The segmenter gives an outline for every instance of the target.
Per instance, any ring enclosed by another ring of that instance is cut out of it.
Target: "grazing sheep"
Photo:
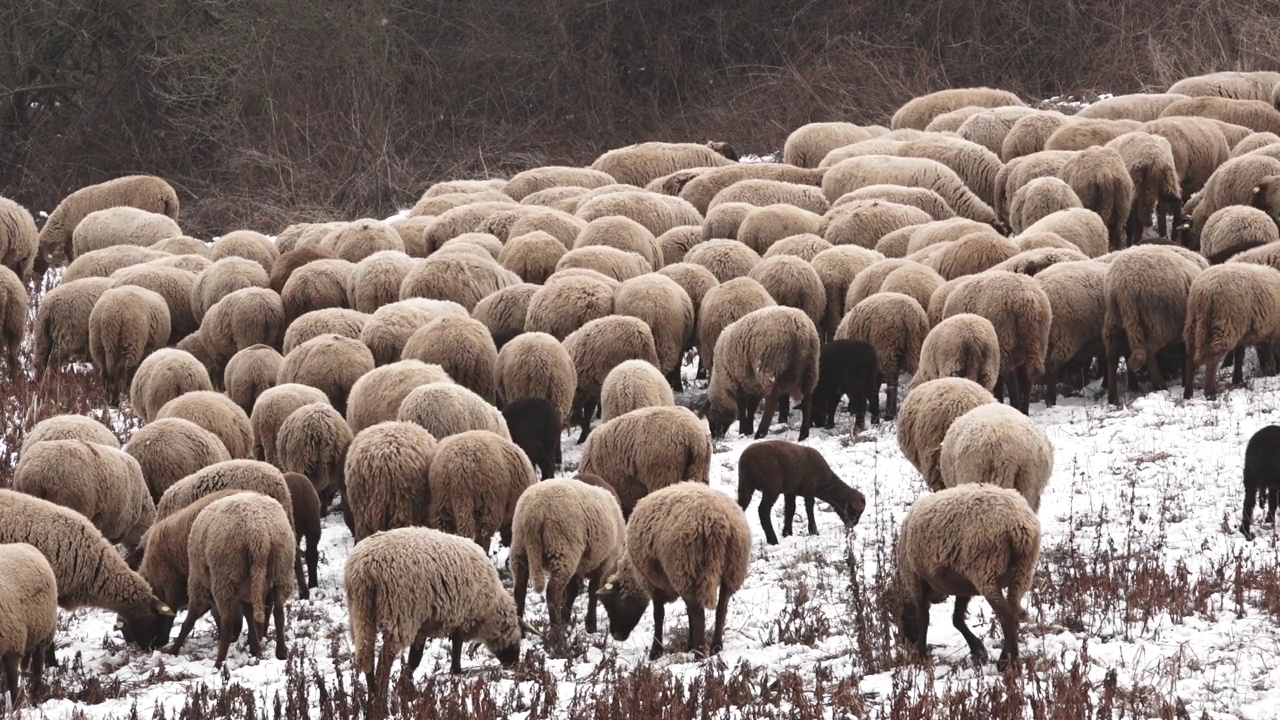
[[[417,330],[437,318],[446,315],[468,315],[467,309],[455,302],[412,298],[380,307],[369,317],[360,333],[359,340],[369,348],[378,366],[389,364],[399,360],[406,342]]]
[[[924,310],[916,300],[900,293],[881,292],[870,296],[853,307],[842,321],[835,335],[836,339],[846,339],[866,342],[873,347],[886,389],[886,417],[892,419],[896,415],[899,377],[903,371],[914,373],[918,365],[921,345],[929,331],[928,319]]]
[[[600,401],[601,388],[609,371],[626,360],[639,359],[658,366],[659,362],[652,332],[648,324],[639,318],[619,315],[610,315],[587,323],[564,339],[562,344],[574,367],[577,379],[572,406],[582,429],[578,442],[584,442],[590,430],[590,422]]]
[[[679,196],[689,202],[701,213],[706,213],[711,200],[722,190],[739,181],[747,179],[766,179],[798,184],[819,185],[824,174],[823,170],[798,167],[781,163],[738,163],[730,166],[710,168],[688,181],[680,191]]]
[[[1089,258],[1075,249],[1050,247],[1022,251],[1013,257],[996,265],[991,269],[1008,271],[1033,276],[1045,268],[1061,262],[1071,262],[1088,261]]]
[[[1219,120],[1225,123],[1239,125],[1255,132],[1271,132],[1280,133],[1280,112],[1269,101],[1237,99],[1218,97],[1191,97],[1171,103],[1162,113],[1161,118],[1176,116],[1196,116]]]
[[[0,544],[0,611],[4,612],[5,622],[0,634],[0,661],[3,665],[10,707],[18,708],[23,693],[18,678],[19,666],[29,663],[29,680],[34,692],[40,694],[44,692],[43,673],[46,654],[52,653],[57,625],[57,581],[49,562],[38,549],[27,543]],[[621,539],[621,525],[619,521],[619,543]]]
[[[405,278],[400,289],[400,299],[405,300],[416,297],[452,301],[462,306],[469,313],[480,300],[495,291],[520,282],[519,276],[501,267],[496,261],[459,253],[450,253],[442,255],[429,257],[418,264]]]
[[[678,598],[685,602],[689,617],[689,647],[697,656],[721,651],[730,598],[742,585],[749,569],[752,544],[751,532],[743,513],[728,495],[697,483],[682,483],[657,491],[638,502],[626,529],[626,552],[616,573],[609,578],[599,594],[610,620],[610,633],[618,641],[627,639],[652,599],[655,631],[649,656],[652,661],[663,655],[664,605]],[[715,608],[715,624],[709,646],[706,639],[704,609]]]
[[[1193,96],[1207,96],[1266,101],[1271,101],[1273,86],[1277,81],[1276,73],[1264,72],[1249,72],[1223,71],[1185,78],[1171,85],[1170,92]]]
[[[986,598],[1000,622],[1003,636],[1002,650],[997,665],[1001,672],[1018,659],[1017,639],[1022,597],[1031,587],[1040,552],[1040,524],[1035,513],[1016,491],[985,484],[967,484],[924,496],[915,502],[903,522],[897,553],[897,570],[888,594],[901,635],[913,644],[922,659],[928,656],[927,636],[930,606],[952,595],[956,597],[953,620],[969,647],[972,658],[981,663],[987,661],[987,652],[981,641],[963,624],[970,597],[979,594]]]
[[[561,423],[567,422],[573,410],[577,384],[577,375],[572,357],[561,343],[547,333],[527,332],[511,340],[499,353],[495,368],[495,389],[499,407],[526,398],[541,398],[557,410]]]
[[[293,272],[280,293],[287,319],[291,322],[306,313],[326,308],[346,308],[350,306],[348,292],[355,265],[343,259],[324,259],[313,261]]]
[[[195,273],[177,268],[144,265],[119,269],[111,274],[112,287],[135,286],[156,292],[165,300],[169,312],[171,329],[168,344],[175,344],[198,329],[198,324],[192,312],[190,301],[190,295],[195,283],[196,277]]]
[[[962,313],[945,319],[928,332],[921,347],[918,372],[912,378],[913,385],[944,377],[962,377],[976,382],[989,391],[993,389],[999,377],[1000,363],[999,339],[992,323],[984,317],[969,313]]]
[[[712,239],[694,246],[685,256],[685,262],[703,266],[709,270],[721,284],[732,279],[748,275],[761,260],[759,254],[745,245],[734,240],[720,239]]]
[[[311,403],[328,401],[327,395],[320,390],[309,386],[294,383],[276,384],[262,393],[256,401],[250,415],[251,429],[254,446],[251,457],[276,465],[279,463],[276,440],[279,428],[284,421],[294,410]]]
[[[708,210],[704,221],[701,225],[701,237],[703,241],[715,239],[737,239],[738,230],[748,214],[758,207],[747,202],[723,202]]]
[[[768,249],[762,256],[762,260],[778,256],[791,256],[799,258],[807,263],[811,263],[812,259],[822,252],[830,249],[834,246],[818,235],[813,233],[802,233],[785,237],[770,245]]]
[[[501,413],[482,398],[464,387],[447,381],[430,383],[416,387],[403,400],[398,410],[396,419],[403,422],[414,422],[428,430],[434,437],[441,440],[449,436],[472,430],[485,430],[509,439],[509,430]]]
[[[697,346],[701,365],[709,374],[714,366],[715,350],[720,336],[728,326],[754,311],[777,304],[761,284],[750,277],[740,277],[724,281],[707,292],[700,307],[697,322]]]
[[[994,223],[997,216],[990,206],[968,188],[960,177],[949,167],[935,160],[926,158],[871,155],[846,159],[828,169],[822,180],[822,188],[827,198],[833,201],[846,193],[871,185],[882,184],[895,184],[922,187],[935,191],[946,200],[958,215],[983,223]]]
[[[1016,490],[1025,498],[1032,511],[1038,512],[1041,497],[1052,473],[1054,456],[1053,446],[1045,432],[1026,416],[1012,408],[997,403],[977,407],[956,418],[945,434],[939,456],[944,484],[948,487],[970,484],[987,483]]]
[[[1267,523],[1274,523],[1277,500],[1280,495],[1280,468],[1277,464],[1275,449],[1280,442],[1280,426],[1268,425],[1255,432],[1247,443],[1244,461],[1244,482],[1245,494],[1244,507],[1240,529],[1243,536],[1252,542],[1254,535],[1250,530],[1256,499],[1260,489],[1262,496],[1260,504],[1267,510]]]
[[[238,230],[226,234],[215,240],[207,251],[209,258],[215,262],[225,257],[240,257],[257,261],[270,276],[274,263],[279,256],[279,251],[267,236],[251,230]]]
[[[21,278],[6,267],[0,265],[0,344],[4,348],[9,378],[16,381],[21,373],[20,352],[26,332],[28,300],[26,288]]]
[[[1005,106],[1003,107],[983,110],[967,117],[956,130],[955,134],[962,139],[978,144],[998,157],[1001,153],[1004,141],[1017,121],[1021,118],[1040,114],[1044,111],[1018,106]]]
[[[70,439],[66,440],[46,440],[31,445],[21,457],[13,474],[12,489],[74,510],[89,519],[108,541],[131,548],[137,545],[143,533],[155,520],[155,507],[139,464],[129,455],[114,447]]]
[[[1256,208],[1237,205],[1230,205],[1220,209],[1211,215],[1205,223],[1200,238],[1200,252],[1213,264],[1219,264],[1244,251],[1273,242],[1280,241],[1280,233],[1274,220],[1265,212]]]
[[[1055,111],[1045,111],[1019,118],[1015,121],[1002,141],[999,153],[1002,161],[1007,164],[1018,158],[1043,151],[1048,138],[1061,127],[1071,121],[1069,117]]]
[[[980,273],[1016,256],[1019,250],[1013,242],[990,231],[968,234],[954,241],[941,246],[927,258],[926,263],[935,270],[944,281]]]
[[[712,435],[722,437],[737,416],[741,435],[750,434],[756,406],[763,399],[765,403],[759,427],[755,434],[756,439],[762,439],[769,431],[780,396],[788,395],[801,406],[802,418],[799,439],[806,440],[811,424],[811,398],[817,379],[820,340],[815,323],[803,312],[794,308],[779,306],[762,308],[749,313],[725,328],[716,341],[715,352],[719,362],[711,367],[706,412]]]
[[[1052,265],[1036,274],[1036,280],[1049,298],[1052,317],[1045,361],[1046,405],[1053,406],[1056,402],[1059,371],[1070,363],[1076,362],[1091,363],[1095,356],[1105,356],[1105,348],[1102,341],[1102,330],[1105,320],[1105,305],[1104,284],[1107,271],[1107,265],[1093,262],[1065,262]]]
[[[370,254],[361,260],[352,268],[347,276],[346,296],[349,304],[354,310],[367,314],[373,313],[380,307],[398,301],[400,297],[399,292],[405,278],[418,262],[401,251],[386,250]]]
[[[832,470],[818,450],[782,440],[764,440],[748,446],[740,456],[738,468],[738,506],[745,511],[757,489],[762,493],[758,511],[768,544],[779,544],[772,525],[771,510],[779,495],[784,496],[784,514],[783,537],[791,536],[797,496],[804,498],[810,536],[818,534],[814,513],[815,499],[821,499],[831,507],[847,528],[855,527],[866,506],[865,498],[861,492],[845,484]]]
[[[346,412],[347,398],[354,383],[364,374],[374,369],[375,363],[372,353],[361,341],[328,333],[308,340],[285,356],[278,378],[278,383],[297,383],[312,386],[324,392],[332,406],[341,414]]]
[[[502,412],[513,442],[522,449],[533,464],[539,469],[544,480],[553,476],[556,466],[561,462],[561,420],[557,409],[541,398],[529,397],[504,405]]]
[[[870,129],[846,122],[813,122],[799,127],[788,135],[783,147],[782,162],[802,168],[814,168],[831,150],[873,138],[876,134]]]
[[[34,219],[27,209],[10,199],[0,196],[0,266],[7,267],[25,281],[32,276],[38,251],[38,233]]]
[[[590,167],[615,179],[619,183],[628,183],[642,187],[655,179],[683,169],[732,165],[736,163],[738,157],[730,149],[728,154],[707,145],[692,143],[644,142],[610,150],[598,157]]]
[[[208,244],[198,239],[185,235],[163,239],[150,245],[150,249],[179,256],[173,260],[181,260],[198,264],[201,270],[212,263],[209,259],[210,249]]]
[[[130,387],[130,398],[135,411],[145,424],[151,422],[165,403],[188,392],[213,389],[207,370],[201,362],[189,353],[177,349],[163,348],[146,357],[138,367]]]
[[[282,346],[283,353],[288,354],[305,342],[323,334],[334,334],[358,340],[371,315],[350,309],[331,307],[307,312],[290,323],[285,331]]]
[[[539,209],[529,206],[523,206],[501,193],[494,193],[492,199],[477,201],[468,201],[461,205],[443,210],[429,226],[425,234],[426,248],[428,255],[434,254],[446,241],[467,233],[501,231],[505,233],[514,222],[522,215],[536,213]],[[497,223],[490,225],[485,223],[492,218],[503,218],[501,230]]]
[[[955,217],[955,212],[941,195],[929,189],[888,184],[881,184],[862,187],[844,195],[832,203],[832,209],[837,208],[847,203],[862,200],[877,200],[915,207],[928,213],[933,220],[942,220]]]
[[[836,207],[827,214],[825,227],[822,231],[823,237],[834,245],[853,245],[869,248],[876,247],[884,237],[904,228],[931,222],[931,217],[924,211],[918,208],[877,199],[846,202]]]
[[[622,282],[614,294],[614,314],[641,319],[650,328],[658,361],[656,365],[667,377],[674,387],[682,387],[679,371],[681,357],[695,330],[695,314],[692,302],[685,291],[673,280],[657,273],[651,273]],[[797,260],[805,269],[813,272],[805,262]]]
[[[1080,110],[1074,117],[1089,119],[1107,119],[1111,120],[1126,119],[1145,122],[1157,119],[1166,107],[1175,101],[1183,99],[1188,95],[1171,89],[1169,93],[1142,93],[1114,96],[1097,101]]]
[[[281,255],[306,247],[315,247],[332,231],[343,226],[345,222],[338,221],[323,223],[299,223],[288,226],[276,236],[276,246]]]
[[[601,390],[601,417],[604,422],[641,407],[673,405],[674,401],[671,387],[659,369],[645,360],[626,360],[609,371],[604,380]]]
[[[908,157],[932,159],[946,166],[956,173],[968,188],[989,206],[994,201],[994,190],[996,178],[1002,166],[999,156],[982,146],[962,138],[939,135],[929,135],[921,138],[904,142],[895,153],[884,153]]]
[[[40,255],[44,262],[51,263],[56,252],[61,252],[67,261],[73,260],[73,231],[87,215],[96,211],[119,206],[129,206],[145,211],[162,214],[174,219],[178,217],[179,203],[175,190],[161,178],[148,175],[132,175],[81,188],[65,197],[49,216],[39,234],[38,243]],[[171,234],[181,235],[180,231]]]
[[[502,187],[502,192],[519,202],[537,192],[551,188],[569,186],[588,188],[600,187],[618,182],[612,175],[592,168],[557,166],[544,166],[517,173]]]
[[[203,497],[225,490],[232,489],[260,493],[274,499],[284,507],[292,525],[292,505],[287,484],[280,470],[268,464],[251,460],[235,459],[208,466],[184,478],[167,489],[156,506],[156,523],[182,510]]]
[[[1049,151],[1079,151],[1094,147],[1103,146],[1117,137],[1141,127],[1141,123],[1131,120],[1107,120],[1103,119],[1087,120],[1074,119],[1070,122],[1065,124],[1048,137],[1043,148]]]
[[[133,433],[123,450],[137,461],[153,501],[158,502],[168,488],[183,478],[211,465],[233,459],[217,436],[192,422],[179,418],[167,418],[148,423]]]
[[[154,416],[155,420],[174,417],[188,420],[210,432],[219,438],[233,459],[252,457],[254,439],[253,428],[246,413],[225,395],[211,391],[194,391],[183,394],[164,404]]]
[[[1161,237],[1166,237],[1165,211],[1173,212],[1173,226],[1181,224],[1181,186],[1170,142],[1162,136],[1138,131],[1126,133],[1109,142],[1107,146],[1118,151],[1130,174],[1134,190],[1132,205],[1126,228],[1128,245],[1134,245],[1141,241],[1144,231],[1152,225],[1152,216],[1155,215],[1158,233]]]
[[[495,376],[498,353],[489,330],[483,323],[467,317],[457,316],[446,316],[434,320],[415,332],[406,343],[401,358],[440,366],[455,383],[472,391],[490,403],[495,401]]]
[[[984,87],[941,90],[914,98],[903,105],[895,112],[891,120],[890,127],[894,130],[905,128],[924,130],[933,119],[939,115],[968,106],[987,108],[1007,106],[1022,106],[1026,104],[1014,94],[1006,91]]]
[[[1265,132],[1260,133],[1254,133],[1248,136],[1236,144],[1231,148],[1230,155],[1233,158],[1269,147],[1273,145],[1280,144],[1280,136],[1275,133]]]
[[[704,241],[702,226],[692,225],[680,226],[671,229],[656,238],[662,253],[662,263],[664,267],[683,262],[686,254],[690,248]]]
[[[620,282],[648,273],[652,268],[650,262],[643,256],[637,253],[620,250],[607,246],[595,245],[570,250],[557,262],[556,270],[573,269],[586,269],[593,270],[615,281]]]
[[[916,262],[899,258],[889,258],[871,264],[858,274],[848,288],[845,298],[844,313],[864,299],[880,291],[885,278],[900,268],[916,266]]]
[[[879,424],[879,395],[880,371],[874,348],[868,343],[853,340],[841,339],[825,343],[820,351],[818,380],[813,393],[813,410],[816,425],[829,429],[833,428],[841,397],[848,396],[850,412],[854,417],[854,432],[865,430],[865,416],[869,401],[873,424]]]
[[[921,473],[927,487],[936,493],[944,488],[940,458],[941,445],[947,431],[954,420],[974,408],[984,404],[995,403],[995,399],[987,389],[967,378],[947,377],[915,384],[905,397],[898,420],[897,440],[904,457]]]
[[[659,273],[670,278],[686,292],[695,308],[695,318],[700,310],[704,298],[709,291],[720,284],[714,275],[706,267],[688,262],[678,262],[664,266]]]
[[[805,209],[786,204],[773,204],[753,209],[746,214],[738,228],[737,239],[758,253],[763,254],[773,245],[784,238],[800,234],[817,234],[823,226],[822,216]]]
[[[1221,128],[1210,119],[1194,117],[1164,117],[1145,123],[1142,129],[1150,133],[1164,137],[1170,142],[1184,198],[1202,188],[1218,167],[1230,158],[1230,147]]]
[[[504,587],[489,557],[473,543],[432,529],[415,527],[389,530],[364,539],[349,554],[344,565],[344,585],[356,671],[364,673],[371,697],[381,704],[388,695],[392,660],[407,647],[410,651],[405,667],[411,672],[420,664],[428,637],[450,637],[452,674],[460,674],[463,641],[480,640],[507,668],[518,662],[522,630],[532,630],[518,618],[514,600]],[[374,664],[379,632],[383,639]]]
[[[304,475],[313,483],[320,501],[321,513],[328,511],[336,495],[345,488],[344,468],[347,452],[354,436],[343,417],[331,406],[323,401],[305,405],[293,411],[277,429],[276,442],[280,469],[285,472],[294,472]],[[345,493],[342,507],[347,508]]]
[[[629,218],[643,226],[656,237],[675,227],[703,223],[703,215],[685,199],[639,190],[625,190],[606,194],[584,200],[574,215],[589,222],[608,216],[621,216]]]
[[[1001,218],[1008,218],[1010,214],[1012,196],[1024,185],[1037,178],[1059,176],[1061,170],[1068,161],[1076,157],[1078,153],[1073,151],[1053,151],[1045,150],[1011,160],[999,172],[996,180],[994,208]]]
[[[1058,249],[1079,252],[1079,248],[1073,243],[1068,241],[1056,233],[1047,231],[1038,231],[1034,232],[1024,232],[1012,238],[1020,250],[1020,255],[1033,250],[1046,249]],[[1105,227],[1101,226],[1101,221],[1098,217],[1098,224],[1102,229],[1101,236],[1105,236]]]
[[[485,430],[471,430],[442,438],[436,446],[428,474],[429,497],[428,526],[474,540],[481,548],[487,551],[494,533],[501,530],[504,544],[508,544],[516,502],[523,491],[537,482],[535,469],[523,451],[508,438]]]
[[[332,231],[321,241],[321,245],[332,250],[336,257],[354,264],[375,253],[386,251],[404,252],[405,246],[398,232],[386,223],[368,218],[364,218],[346,224]]]
[[[497,259],[503,268],[518,275],[525,283],[541,284],[554,272],[560,260],[567,251],[565,246],[561,241],[547,233],[539,231],[534,231],[510,239],[503,247]]]
[[[589,222],[579,234],[572,245],[573,249],[588,247],[603,246],[637,254],[644,258],[654,271],[661,267],[663,258],[661,249],[657,242],[655,235],[644,226],[628,217],[616,216],[603,216]]]
[[[329,249],[319,245],[310,245],[280,254],[272,265],[269,275],[268,287],[277,293],[281,293],[294,272],[314,261],[337,258]]]
[[[268,609],[273,609],[276,634],[276,659],[283,660],[288,656],[285,640],[285,602],[295,589],[293,560],[296,556],[296,543],[288,512],[277,500],[254,493],[237,493],[209,504],[193,521],[189,542],[188,611],[171,651],[176,656],[198,619],[211,609],[215,611],[219,634],[219,646],[214,668],[221,668],[231,645],[238,636],[243,620],[248,620],[249,652],[256,657],[260,654],[260,636],[266,629]],[[251,611],[245,619],[245,604]]]
[[[174,257],[168,254],[137,246],[121,245],[90,252],[77,258],[68,265],[62,275],[62,282],[67,282],[88,277],[108,277],[119,269]]]
[[[81,415],[64,414],[52,416],[37,423],[26,433],[18,454],[20,458],[32,444],[46,440],[59,440],[72,439],[119,448],[119,441],[109,428],[97,420]]]
[[[263,344],[279,349],[286,326],[286,311],[280,297],[268,289],[255,287],[238,290],[224,297],[208,310],[199,332],[200,340],[217,370],[213,375],[215,383],[221,383],[224,367],[239,351],[257,344]]]
[[[171,333],[167,304],[158,293],[134,286],[107,289],[98,299],[89,315],[89,348],[93,363],[103,378],[111,404],[117,404],[122,390],[130,383],[141,362],[151,353],[165,346]],[[11,374],[16,367],[16,354],[10,349]]]
[[[1105,223],[1097,213],[1082,207],[1057,211],[1049,214],[1024,229],[1020,237],[1030,236],[1040,233],[1053,233],[1070,243],[1089,258],[1096,258],[1108,252],[1108,229]]]
[[[1203,365],[1205,369],[1205,397],[1211,399],[1216,397],[1218,368],[1229,353],[1236,350],[1233,383],[1242,384],[1242,348],[1255,345],[1264,374],[1275,373],[1274,346],[1280,340],[1280,272],[1268,266],[1249,263],[1230,263],[1211,267],[1197,274],[1191,283],[1186,302],[1186,318],[1183,339],[1186,346],[1186,368],[1184,372],[1184,399],[1191,399],[1193,368]]]
[[[202,323],[207,312],[221,299],[238,290],[249,288],[268,288],[269,278],[266,271],[257,262],[239,257],[228,257],[214,263],[198,275],[191,296],[192,313],[197,321]]]
[[[548,234],[557,240],[565,248],[571,246],[578,235],[586,226],[587,222],[567,212],[549,208],[524,214],[513,223],[508,230],[507,245],[513,240],[522,236],[539,232]]]
[[[367,428],[379,423],[394,420],[405,397],[417,387],[434,382],[452,382],[442,367],[410,359],[379,367],[364,374],[352,386],[348,397],[346,420],[352,432],[357,434]]]
[[[1059,171],[1058,176],[1070,185],[1084,207],[1097,213],[1103,220],[1108,229],[1109,248],[1114,251],[1123,247],[1125,231],[1134,197],[1134,184],[1123,158],[1114,146],[1087,148],[1066,161]]]
[[[885,259],[880,253],[853,245],[841,245],[819,253],[811,262],[823,283],[827,300],[827,308],[821,328],[825,337],[831,337],[843,315],[849,287],[860,272],[876,262]]]
[[[708,212],[714,210],[721,203],[746,203],[757,208],[777,204],[787,204],[818,215],[824,213],[830,208],[830,202],[817,187],[812,185],[764,179],[745,179],[734,183],[717,193],[708,206]]]
[[[629,516],[637,501],[655,490],[684,481],[708,483],[712,450],[712,441],[704,423],[687,408],[675,406],[655,406],[636,409],[605,422],[591,434],[583,451],[580,472],[608,478],[609,485],[617,494],[624,515]]]
[[[602,277],[553,277],[555,282],[550,281],[531,296],[527,307],[524,328],[525,332],[535,332],[548,334],[560,341],[589,322],[613,314],[615,287],[611,278]]]
[[[144,535],[141,544],[125,559],[150,585],[158,598],[174,609],[184,609],[188,604],[188,584],[189,570],[188,540],[192,524],[201,511],[214,501],[245,491],[237,489],[229,489],[206,495],[151,526]]]
[[[1013,193],[1009,215],[1010,227],[1019,234],[1044,217],[1060,210],[1083,207],[1082,203],[1070,185],[1056,177],[1042,177],[1031,180]]]
[[[528,306],[533,296],[542,286],[526,282],[504,288],[481,300],[472,311],[472,317],[483,324],[491,334],[506,332],[523,332],[527,315]]]
[[[346,482],[345,496],[353,521],[352,535],[358,542],[378,532],[403,527],[426,524],[429,495],[428,479],[431,462],[437,445],[435,438],[420,426],[408,422],[386,421],[365,428],[355,435],[347,452],[345,468]]]

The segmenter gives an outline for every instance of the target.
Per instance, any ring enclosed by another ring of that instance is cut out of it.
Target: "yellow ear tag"
[[[604,589],[608,590],[612,590],[615,588],[614,587],[613,583],[607,583],[604,587]]]

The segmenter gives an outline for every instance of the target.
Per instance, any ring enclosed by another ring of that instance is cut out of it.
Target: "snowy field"
[[[1264,524],[1251,544],[1236,531],[1242,502],[1241,467],[1244,446],[1253,431],[1277,420],[1280,381],[1267,378],[1226,393],[1218,402],[1180,401],[1180,389],[1137,397],[1124,409],[1107,409],[1097,385],[1051,409],[1033,404],[1032,415],[1055,443],[1055,471],[1042,504],[1043,553],[1036,586],[1024,603],[1030,615],[1022,630],[1023,664],[1018,701],[1030,710],[1041,700],[1062,695],[1045,678],[1087,685],[1090,703],[1129,704],[1132,717],[1269,718],[1280,713],[1280,641],[1276,535]],[[728,674],[789,678],[807,693],[842,682],[854,713],[832,711],[823,717],[897,718],[893,703],[930,693],[955,700],[1006,687],[993,664],[975,669],[960,634],[950,626],[950,602],[935,606],[930,624],[931,669],[913,662],[888,628],[878,599],[899,522],[925,486],[899,451],[891,421],[851,439],[843,413],[834,432],[818,431],[806,442],[820,449],[840,476],[864,492],[869,503],[861,522],[848,537],[834,514],[819,502],[818,537],[805,535],[802,503],[795,535],[772,547],[765,544],[754,503],[747,512],[756,539],[752,568],[745,586],[732,600],[724,650],[717,659],[699,662],[683,650],[688,627],[682,604],[672,605],[667,617],[667,655],[651,667],[692,682],[722,661]],[[211,619],[203,619],[180,657],[123,647],[106,612],[83,610],[64,614],[57,652],[65,667],[79,654],[84,668],[64,688],[73,699],[54,699],[19,714],[24,718],[151,716],[158,705],[172,718],[199,685],[251,693],[264,710],[286,696],[287,662],[249,657],[243,641],[232,650],[224,673],[213,670],[215,638]],[[614,675],[645,664],[652,628],[649,615],[625,643],[581,630],[586,598],[579,598],[569,658],[547,655],[540,639],[525,643],[522,667],[504,672],[481,646],[464,650],[464,679],[512,717],[534,716],[522,698],[554,698],[537,717],[569,717],[568,706],[610,692],[600,673],[603,663]],[[310,601],[293,601],[289,618],[289,649],[333,688],[339,670],[348,686],[352,678],[340,567],[353,541],[336,514],[324,526],[319,587]],[[734,496],[738,455],[751,442],[731,432],[715,449],[712,486]],[[436,641],[413,679],[415,685],[447,683],[447,644]],[[970,604],[970,625],[996,657],[1000,633],[984,599]],[[577,463],[581,449],[567,432],[563,449],[568,473]],[[545,625],[545,608],[533,592],[527,619]],[[786,432],[775,436],[796,438],[798,411]],[[774,508],[774,527],[781,533],[781,501]],[[308,684],[309,705],[320,702],[315,686]],[[505,576],[506,552],[493,555]],[[786,717],[786,698],[780,698],[779,717]]]

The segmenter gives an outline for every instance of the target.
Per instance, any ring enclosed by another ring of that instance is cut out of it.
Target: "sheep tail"
[[[1233,332],[1242,321],[1227,316],[1215,317],[1215,306],[1209,303],[1202,307],[1203,312],[1197,324],[1195,352],[1193,358],[1203,361],[1211,357],[1224,356],[1237,346],[1239,339],[1239,332]]]
[[[356,602],[349,602],[351,629],[355,643],[354,654],[355,671],[363,673],[371,673],[374,668],[375,645],[377,637],[377,626],[375,618],[378,606],[378,584],[371,582],[359,584],[366,586],[359,591],[348,584],[348,598]]]
[[[545,537],[549,527],[548,523],[541,523],[538,532],[525,534],[522,538],[524,546],[524,558],[528,568],[529,578],[536,592],[544,595],[547,578],[543,563],[545,548],[551,546],[554,541]]]
[[[265,601],[269,586],[267,576],[267,563],[265,558],[255,558],[250,556],[250,586],[253,620],[260,626],[265,623],[266,618],[265,607]]]
[[[1145,365],[1147,350],[1147,335],[1146,330],[1138,303],[1129,298],[1119,304],[1122,325],[1124,328],[1130,350],[1127,364],[1131,368],[1137,368]]]

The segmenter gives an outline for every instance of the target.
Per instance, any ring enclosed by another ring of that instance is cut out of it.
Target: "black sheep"
[[[542,480],[554,477],[555,468],[561,460],[561,427],[558,411],[542,398],[526,398],[507,404],[502,410],[512,441],[524,451],[531,461],[541,472]]]
[[[759,516],[768,544],[778,544],[771,521],[770,512],[779,495],[784,496],[784,519],[783,536],[791,536],[797,496],[804,497],[810,535],[817,535],[814,511],[815,499],[821,499],[830,505],[848,528],[855,526],[865,508],[865,498],[861,492],[845,484],[831,469],[819,451],[813,448],[782,440],[767,440],[751,444],[740,456],[738,470],[738,504],[745,511],[756,489],[760,490]]]
[[[878,363],[874,349],[867,342],[844,339],[830,342],[823,347],[819,361],[819,378],[813,394],[814,424],[829,429],[833,427],[841,398],[847,395],[850,401],[850,411],[855,417],[855,431],[865,429],[865,418],[868,402],[871,409],[872,423],[879,424],[879,387],[880,383]]]
[[[523,329],[510,328],[491,332],[491,336],[494,342],[496,349],[500,351],[506,343],[523,333]]]
[[[1274,523],[1277,501],[1280,496],[1280,425],[1269,425],[1257,431],[1250,439],[1246,448],[1244,463],[1244,478],[1245,496],[1242,521],[1239,529],[1245,537],[1251,540],[1255,537],[1249,528],[1259,491],[1263,505],[1267,506],[1267,523]]]

